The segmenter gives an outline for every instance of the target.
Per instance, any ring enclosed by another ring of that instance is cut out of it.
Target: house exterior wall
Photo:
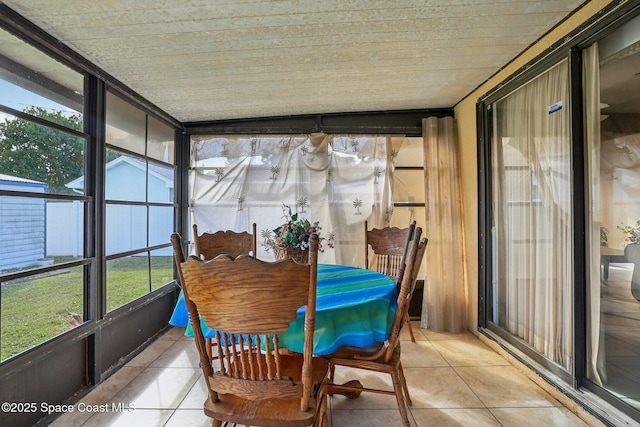
[[[45,215],[46,201],[41,199],[6,197],[0,196],[0,242],[0,270],[6,270],[16,268],[22,268],[36,265],[45,258],[45,244],[43,231],[46,226],[46,219]],[[6,181],[0,181],[0,189],[16,191],[44,192],[46,184]]]
[[[125,161],[107,169],[106,189],[106,200],[142,201],[146,201],[146,173],[143,169],[135,167]]]
[[[47,239],[46,252],[47,256],[83,256],[83,205],[78,202],[48,202],[47,207]],[[111,205],[107,206],[106,251],[110,254],[147,246],[147,215],[146,206],[128,205]],[[113,200],[142,202],[146,201],[146,171],[127,162],[123,162],[107,169],[107,180],[106,199]],[[173,229],[173,212],[171,208],[154,207],[148,216],[152,230],[164,229],[163,236],[150,236],[150,245],[166,244]],[[165,203],[172,200],[172,193],[165,180],[153,174],[149,174],[148,191],[149,201]],[[171,248],[166,248],[154,254],[158,255],[171,255]]]
[[[468,288],[469,314],[468,320],[469,328],[473,333],[477,335],[478,315],[478,218],[478,188],[476,104],[478,99],[496,87],[519,69],[545,50],[592,17],[611,2],[610,0],[594,0],[587,3],[570,17],[546,36],[533,45],[512,62],[460,102],[454,108],[459,140],[463,202],[463,219],[465,230],[465,238],[468,243],[466,247],[466,272],[470,286]]]
[[[171,189],[169,188],[164,180],[156,178],[152,173],[149,177],[148,190],[148,200],[151,202],[166,202],[172,200],[172,196]]]
[[[48,226],[46,230],[47,250],[47,256],[64,256],[81,257],[85,254],[83,253],[84,233],[84,207],[83,203],[78,201],[68,202],[60,202],[48,201],[46,208],[46,213]]]

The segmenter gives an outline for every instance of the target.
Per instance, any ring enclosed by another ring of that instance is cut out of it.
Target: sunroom
[[[415,220],[430,240],[412,307],[413,327],[426,337],[431,333],[468,333],[493,349],[589,425],[637,425],[640,421],[640,258],[640,36],[640,5],[627,0],[536,2],[342,2],[148,2],[2,1],[0,10],[0,399],[17,409],[0,412],[0,425],[51,424],[62,414],[41,412],[40,404],[75,405],[173,328],[169,322],[180,293],[169,238],[175,231],[191,242],[193,223],[201,230],[247,230],[258,224],[258,258],[273,259],[268,237],[288,208],[320,223],[327,243],[320,257],[322,263],[363,266],[365,225],[402,227]]]

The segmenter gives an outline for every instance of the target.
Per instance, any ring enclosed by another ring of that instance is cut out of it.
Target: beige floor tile
[[[414,332],[421,337],[414,343],[407,340],[402,341],[402,360],[413,404],[408,408],[411,426],[520,426],[538,425],[586,426],[578,418],[471,334],[450,334],[421,329],[414,323]],[[184,328],[173,328],[153,342],[147,349],[101,384],[76,404],[109,405],[113,402],[134,405],[136,411],[99,413],[77,411],[63,415],[50,425],[57,427],[78,426],[147,426],[151,427],[208,426],[212,423],[203,413],[203,404],[207,394],[193,339],[184,337]],[[400,425],[400,415],[394,395],[363,393],[357,400],[334,395],[329,401],[331,426],[368,427]],[[336,382],[358,379],[367,386],[392,390],[391,380],[388,374],[338,367],[336,371]],[[637,359],[620,357],[615,361],[622,366],[637,367]]]
[[[401,343],[401,359],[403,367],[436,367],[449,366],[449,364],[442,356],[434,346],[433,344],[427,341],[417,341],[416,342],[406,341]]]
[[[440,332],[434,331],[430,329],[421,329],[421,333],[428,339],[431,341],[456,340],[468,340],[477,341],[478,339],[476,336],[469,332],[455,333],[444,332]]]
[[[588,425],[574,414],[564,407],[552,407],[548,408],[495,408],[490,410],[493,414],[504,426],[525,427],[554,426],[573,427],[588,427]]]
[[[208,396],[205,381],[203,375],[200,375],[196,381],[193,386],[184,399],[180,404],[178,409],[198,409],[202,410],[204,403]]]
[[[176,343],[176,341],[167,339],[163,340],[159,339],[150,344],[145,350],[140,353],[125,365],[128,366],[147,367],[168,349]]]
[[[136,378],[139,374],[143,372],[145,368],[133,366],[124,366],[100,384],[81,401],[98,404],[108,401],[127,385]]]
[[[431,341],[434,346],[451,366],[481,366],[510,365],[504,358],[477,339],[471,340],[441,340]]]
[[[338,410],[361,410],[386,409],[398,411],[395,397],[392,395],[385,395],[377,393],[364,392],[356,399],[350,399],[343,396],[332,396],[329,402],[331,411]]]
[[[171,416],[174,411],[166,409],[135,409],[135,410],[116,413],[112,412],[97,413],[90,418],[82,427],[103,427],[107,426],[112,427],[154,427],[163,426]]]
[[[412,409],[423,408],[484,408],[483,404],[456,372],[452,367],[442,367],[440,368],[405,368],[405,375],[412,402]]]
[[[80,426],[95,414],[88,412],[82,412],[74,410],[73,412],[69,412],[65,413],[60,416],[55,420],[48,425],[51,427],[59,427]]]
[[[412,409],[412,413],[415,420],[419,427],[429,427],[434,426],[443,427],[450,426],[497,427],[502,426],[491,413],[488,409]]]
[[[157,339],[162,340],[169,340],[174,341],[188,339],[192,339],[194,338],[189,338],[184,335],[185,331],[185,327],[172,327],[169,329]]]
[[[191,389],[201,374],[200,369],[190,368],[151,368],[146,369],[141,373],[119,393],[113,397],[113,401],[127,404],[132,403],[139,409],[152,409],[157,408],[172,409],[176,409]]]
[[[90,407],[93,405],[102,405],[113,400],[113,397],[138,376],[145,369],[141,367],[133,367],[125,366],[117,371],[84,397],[77,402],[73,404],[75,410],[62,415],[51,425],[57,427],[78,426],[92,417],[94,413],[87,411],[79,410],[85,407]]]
[[[365,411],[353,410],[336,410],[331,412],[331,427],[381,427],[402,426],[400,413],[396,410],[388,410],[378,409]],[[409,420],[412,427],[417,425],[409,413]]]
[[[483,405],[460,378],[458,374],[436,353],[428,353],[432,348],[429,342],[417,342],[415,343],[407,343],[415,346],[413,353],[409,350],[409,355],[405,354],[406,343],[403,343],[403,363],[405,375],[414,407],[467,407],[472,408],[483,407]],[[357,399],[348,399],[341,396],[335,396],[332,400],[332,409],[386,409],[397,408],[395,396],[372,393],[364,393]],[[391,378],[389,374],[368,371],[360,369],[353,369],[342,367],[337,367],[334,382],[340,384],[350,380],[357,379],[366,387],[388,390],[393,390]],[[421,348],[425,354],[430,354],[427,358],[428,362],[438,367],[418,368],[409,366],[415,361],[415,365],[421,363],[417,360],[412,358],[420,353]],[[405,355],[409,359],[405,363]]]
[[[519,373],[515,367],[509,366],[489,366],[485,367],[459,367],[455,369],[463,380],[488,408],[499,407],[511,408],[520,407],[540,407],[561,406],[560,402],[555,399],[530,380]]]
[[[416,341],[423,341],[427,340],[422,331],[420,327],[420,322],[416,321],[411,322],[413,334]],[[411,337],[408,325],[403,324],[400,335],[400,340],[406,341],[410,341]]]
[[[191,345],[182,341],[175,341],[148,366],[153,367],[161,367],[184,368],[199,368],[199,354],[195,345],[196,344]]]
[[[343,396],[334,396],[330,399],[331,409],[360,409],[397,409],[396,396],[367,392],[362,394],[356,399],[350,399]],[[351,369],[343,367],[337,367],[334,382],[338,385],[350,380],[358,380],[366,387],[392,391],[393,389],[390,375],[382,373],[366,371],[361,369]]]
[[[199,409],[177,409],[175,412],[164,426],[165,427],[210,427],[212,424],[212,419],[206,416],[203,411],[202,407]]]

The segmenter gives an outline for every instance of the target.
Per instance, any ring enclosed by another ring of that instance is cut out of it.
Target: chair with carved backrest
[[[193,224],[193,240],[196,254],[205,260],[212,259],[221,254],[227,254],[236,257],[242,254],[247,254],[251,253],[253,256],[257,256],[257,228],[256,223],[252,223],[252,234],[246,231],[242,232],[238,232],[227,230],[223,230],[212,233],[205,232],[198,236],[198,231],[197,224]]]
[[[375,270],[390,277],[400,286],[402,279],[409,242],[413,238],[413,234],[416,226],[416,221],[413,221],[407,228],[389,227],[368,229],[368,221],[365,221],[365,264],[366,268]],[[405,325],[407,326],[412,342],[416,342],[413,332],[408,312],[405,318]],[[370,250],[373,251],[374,256],[370,258]]]
[[[221,254],[227,254],[236,257],[240,255],[250,253],[255,257],[257,253],[257,228],[256,223],[252,223],[252,233],[246,232],[238,232],[227,230],[223,230],[212,233],[205,232],[199,235],[197,224],[192,224],[193,234],[194,250],[196,255],[205,260],[212,259]],[[206,339],[208,353],[212,359],[216,359],[213,340]]]
[[[318,240],[317,235],[312,235],[309,264],[300,264],[290,259],[277,262],[266,262],[247,255],[236,257],[221,255],[207,262],[191,255],[185,262],[179,235],[174,233],[171,238],[179,274],[208,391],[208,397],[204,405],[205,414],[214,419],[213,426],[229,423],[256,426],[299,426],[320,425],[326,421],[327,360],[312,357],[316,299]],[[278,334],[286,332],[301,306],[306,306],[305,312],[304,349],[302,355],[279,347]],[[216,332],[219,370],[214,371],[211,359],[207,353],[205,341],[200,324],[200,318]]]
[[[411,402],[401,362],[400,332],[409,306],[408,296],[413,292],[422,260],[427,246],[427,238],[420,238],[423,229],[416,227],[414,237],[409,243],[405,269],[400,288],[395,316],[389,339],[370,348],[344,347],[328,357],[330,362],[330,381],[333,382],[336,365],[391,374],[393,390],[369,388],[356,385],[351,382],[341,385],[331,384],[331,394],[338,392],[359,394],[361,391],[395,395],[402,420],[403,426],[409,426],[406,404],[410,406]]]

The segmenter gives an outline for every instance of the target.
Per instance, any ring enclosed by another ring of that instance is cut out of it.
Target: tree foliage
[[[20,118],[0,122],[0,173],[45,183],[49,186],[48,192],[57,193],[72,193],[70,189],[66,188],[65,184],[83,175],[84,171],[84,138],[79,137]],[[25,108],[26,113],[82,132],[82,119],[80,115],[65,116],[60,112],[50,112],[39,107]]]

